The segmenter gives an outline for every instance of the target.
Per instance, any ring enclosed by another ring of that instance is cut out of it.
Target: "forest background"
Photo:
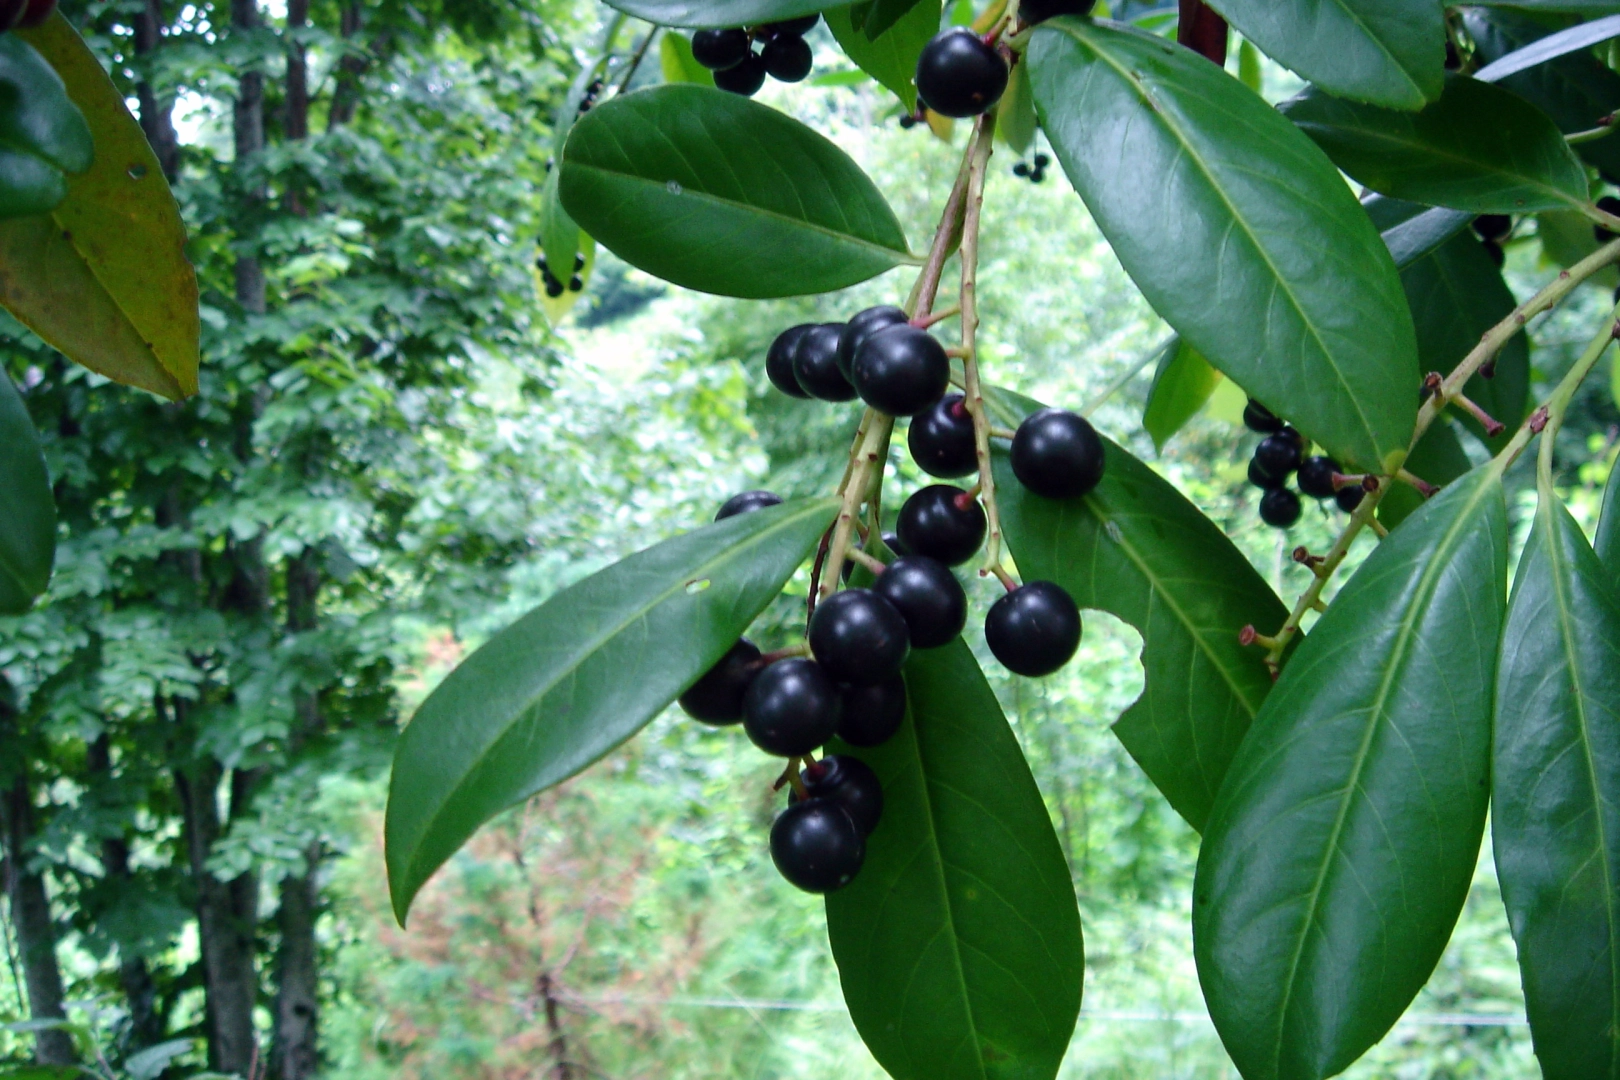
[[[0,622],[0,765],[6,844],[0,1068],[42,1057],[133,1080],[189,1076],[516,1078],[881,1077],[843,1012],[819,903],[776,876],[765,851],[773,770],[731,731],[701,728],[673,713],[584,775],[503,818],[448,864],[401,931],[389,915],[379,839],[388,759],[398,726],[461,655],[560,587],[650,542],[706,521],[726,495],[751,486],[808,495],[834,483],[856,411],[784,400],[764,380],[764,348],[781,327],[899,298],[890,277],[818,299],[749,303],[673,291],[600,252],[582,300],[553,330],[538,301],[532,261],[557,109],[609,24],[596,0],[289,0],[283,4],[102,0],[63,4],[119,81],[176,188],[203,291],[202,393],[175,405],[89,375],[0,315],[0,353],[42,434],[62,522],[55,581],[34,612]],[[1091,612],[1081,655],[1061,676],[1035,684],[988,670],[1033,767],[1069,860],[1087,934],[1086,1002],[1063,1077],[1233,1077],[1201,1007],[1186,910],[1197,838],[1157,795],[1106,728],[1142,689],[1134,630]],[[981,259],[981,346],[990,377],[1070,408],[1099,401],[1098,426],[1148,459],[1227,529],[1283,596],[1299,592],[1306,571],[1287,558],[1293,543],[1326,546],[1332,524],[1313,508],[1287,537],[1258,523],[1238,391],[1225,383],[1175,438],[1157,449],[1141,420],[1164,329],[1131,285],[1060,174],[1030,185],[1003,148],[994,160]],[[1348,1076],[1536,1077],[1512,949],[1486,847],[1463,919],[1440,967],[1407,1018]],[[848,66],[819,31],[816,77],[762,98],[832,136],[879,181],[915,239],[926,234],[958,155],[924,127],[902,130],[893,98]],[[1561,486],[1590,530],[1620,427],[1617,377],[1588,382],[1563,431]],[[1607,307],[1609,281],[1535,329],[1535,379],[1554,381],[1572,360],[1573,331]],[[660,42],[635,23],[618,29],[634,87],[661,79]],[[1525,296],[1542,248],[1528,225],[1508,247],[1509,282]],[[54,979],[65,1026],[30,1024],[29,1010]],[[1267,67],[1264,96],[1279,101],[1298,85]],[[1534,505],[1521,464],[1517,518]]]

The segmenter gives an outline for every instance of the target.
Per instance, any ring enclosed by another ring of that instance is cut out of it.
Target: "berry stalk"
[[[1542,439],[1538,457],[1538,479],[1542,487],[1550,487],[1552,478],[1551,469],[1556,437],[1575,392],[1615,340],[1620,338],[1620,304],[1616,305],[1607,327],[1598,332],[1581,355],[1539,409],[1535,411],[1498,455],[1499,469],[1505,469],[1535,435],[1540,434]]]
[[[1000,568],[1001,530],[989,444],[992,424],[985,407],[976,354],[976,332],[979,321],[976,302],[976,278],[979,236],[984,187],[989,159],[993,151],[995,112],[991,110],[978,118],[968,158],[966,201],[964,209],[961,250],[961,280],[959,301],[961,310],[964,404],[973,420],[979,475],[977,487],[987,515],[988,532],[984,570],[991,573]]]
[[[816,592],[820,599],[826,599],[838,585],[856,522],[871,493],[874,483],[880,485],[895,418],[868,408],[863,422],[864,434],[855,451],[848,476],[840,492],[842,501],[834,527],[827,560]]]

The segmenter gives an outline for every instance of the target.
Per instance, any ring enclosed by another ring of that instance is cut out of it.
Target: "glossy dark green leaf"
[[[501,810],[575,774],[633,735],[726,652],[807,556],[832,517],[834,499],[804,500],[730,518],[639,552],[565,589],[484,644],[449,675],[418,709],[395,749],[386,823],[386,858],[394,910],[401,921],[420,886],[478,827]]]
[[[899,733],[877,749],[853,751],[875,769],[884,787],[884,817],[868,840],[866,861],[855,881],[826,899],[829,938],[850,1014],[867,1048],[895,1080],[1052,1080],[1069,1045],[1081,1001],[1085,954],[1071,877],[1043,800],[1017,742],[972,653],[960,639],[943,648],[913,652],[905,670],[911,714]]]
[[[1620,11],[1620,4],[1612,0],[1473,0],[1471,6],[1486,7],[1508,7],[1548,13],[1567,13],[1592,16]]]
[[[1620,1075],[1620,597],[1578,525],[1553,492],[1545,488],[1516,573],[1501,645],[1491,786],[1493,842],[1497,873],[1515,941],[1536,1054],[1545,1080],[1583,1080]]]
[[[1470,472],[1472,464],[1457,435],[1448,422],[1433,423],[1412,451],[1403,467],[1415,476],[1438,487],[1442,487]],[[1380,501],[1377,511],[1378,520],[1388,529],[1393,529],[1424,504],[1425,498],[1416,488],[1403,482],[1396,482]]]
[[[16,35],[0,35],[0,218],[48,212],[60,203],[67,194],[66,174],[79,174],[89,168],[93,155],[91,133],[83,115],[71,101],[60,76],[37,51]]]
[[[852,7],[833,8],[823,13],[829,29],[850,60],[895,94],[909,112],[915,109],[917,95],[914,81],[918,57],[927,41],[938,32],[941,8],[940,0],[924,0],[914,5],[900,20],[874,39],[869,38],[861,27],[856,26],[852,17]]]
[[[1053,501],[1032,494],[1017,483],[1004,456],[997,455],[998,497],[1005,536],[1021,575],[1027,580],[1053,580],[1068,590],[1081,607],[1105,609],[1136,627],[1143,637],[1144,692],[1113,724],[1117,736],[1172,805],[1194,828],[1202,829],[1231,759],[1272,684],[1261,650],[1239,645],[1239,632],[1249,623],[1266,630],[1282,625],[1288,610],[1221,530],[1165,480],[1113,443],[1107,442],[1107,468],[1099,486],[1082,500]],[[998,394],[989,399],[999,421],[1013,427],[1028,410],[1014,395]]]
[[[874,41],[914,13],[918,6],[933,6],[932,0],[862,0],[865,11],[858,20],[860,28],[869,39]],[[936,33],[938,15],[936,10]]]
[[[1312,88],[1278,107],[1318,143],[1344,172],[1367,187],[1391,197],[1478,213],[1518,213],[1583,205],[1588,200],[1585,171],[1551,118],[1528,102],[1505,88],[1462,76],[1448,78],[1441,98],[1415,113],[1337,99]]]
[[[1313,143],[1250,90],[1198,55],[1155,36],[1109,24],[1061,17],[1035,29],[1027,54],[1038,114],[1060,162],[1124,266],[1157,312],[1208,361],[1351,467],[1372,469],[1406,448],[1415,414],[1419,375],[1411,321],[1389,251],[1333,166]]]
[[[997,134],[1015,154],[1021,156],[1028,152],[1036,135],[1038,123],[1026,65],[1017,63],[1012,69],[1007,88],[997,108]]]
[[[626,261],[674,284],[723,295],[757,298],[825,292],[866,280],[900,263],[912,261],[899,221],[872,182],[839,147],[798,121],[741,96],[694,85],[666,85],[615,98],[591,110],[573,127],[562,158],[560,184],[563,206],[579,226]]]
[[[1403,269],[1466,229],[1475,216],[1466,212],[1439,208],[1418,208],[1418,212],[1387,226],[1381,226],[1381,235],[1397,267]],[[1374,196],[1378,201],[1399,202],[1379,196]]]
[[[580,250],[582,232],[563,207],[558,192],[559,169],[553,167],[541,189],[539,221],[541,247],[549,269],[565,285],[572,274],[576,255]]]
[[[1601,562],[1607,569],[1616,589],[1620,591],[1620,467],[1612,467],[1606,487],[1594,544],[1596,552]]]
[[[1380,544],[1343,588],[1288,662],[1233,762],[1205,831],[1194,888],[1194,944],[1200,979],[1217,1031],[1245,1080],[1317,1080],[1340,1072],[1384,1035],[1422,987],[1440,956],[1469,889],[1487,811],[1491,702],[1504,601],[1508,531],[1501,479],[1486,466],[1453,484]]]
[[[1160,451],[1173,435],[1205,405],[1222,377],[1198,352],[1178,337],[1173,337],[1163,348],[1144,410],[1143,426],[1152,438],[1156,449]]]
[[[1414,3],[1409,0],[1296,0],[1284,3],[1273,0],[1215,0],[1211,5],[1248,39],[1275,60],[1337,96],[1413,110],[1439,95],[1443,72],[1445,30],[1439,3]]]
[[[27,610],[35,598],[47,589],[53,567],[56,537],[56,509],[38,434],[26,406],[11,379],[0,371],[0,475],[6,479],[0,486],[0,614],[18,614]]]
[[[825,7],[825,0],[609,0],[611,7],[645,21],[667,27],[706,28],[724,28],[755,25],[815,13]]]
[[[1609,16],[1560,30],[1487,64],[1475,73],[1475,77],[1487,81],[1496,81],[1572,52],[1585,50],[1620,35],[1620,16]]]
[[[664,81],[670,83],[689,83],[706,86],[714,86],[713,73],[697,62],[693,54],[690,39],[672,29],[661,36],[659,47],[661,70]]]

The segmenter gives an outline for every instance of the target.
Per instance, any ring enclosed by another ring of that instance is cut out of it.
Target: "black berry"
[[[1613,196],[1603,196],[1596,201],[1596,208],[1612,215],[1620,215],[1620,199]],[[1594,225],[1594,236],[1599,243],[1606,243],[1614,239],[1616,234],[1601,225]]]
[[[886,531],[881,534],[884,545],[891,552],[897,556],[904,556],[910,553],[896,533]]]
[[[853,400],[856,396],[855,389],[837,368],[838,343],[843,324],[829,323],[813,325],[804,331],[793,351],[793,372],[801,387],[811,395],[822,400],[838,402]]]
[[[829,893],[848,883],[859,870],[864,858],[864,843],[859,830],[844,808],[829,800],[812,799],[790,804],[777,818],[771,829],[770,848],[773,861],[784,878],[796,887],[811,893]]]
[[[949,386],[950,364],[943,346],[927,331],[908,325],[892,325],[866,337],[855,354],[851,381],[865,404],[891,416],[912,416],[939,400]]]
[[[897,519],[897,532],[902,543],[911,553],[931,557],[949,565],[958,565],[970,559],[983,543],[987,527],[985,513],[978,501],[962,489],[948,485],[930,485],[915,492],[903,504]]]
[[[1068,592],[1053,582],[1035,581],[1010,591],[995,602],[986,616],[985,629],[986,642],[994,656],[1011,672],[1028,676],[1042,676],[1057,670],[1073,656],[1081,639],[1082,625],[1078,608]]]
[[[1089,422],[1078,414],[1048,407],[1030,415],[1020,424],[1012,441],[1011,464],[1015,475],[1024,486],[1037,494],[1056,499],[1079,497],[1093,490],[1104,474],[1105,450],[1100,437]]]
[[[815,324],[800,324],[783,331],[773,341],[767,353],[766,370],[768,378],[775,387],[784,393],[796,398],[807,399],[812,397],[798,382],[793,370],[794,351],[802,335]]]
[[[911,455],[918,466],[929,475],[947,479],[965,476],[977,470],[974,426],[962,394],[949,394],[914,417],[909,425],[908,444]]]
[[[767,73],[773,78],[783,82],[793,83],[803,80],[811,71],[813,64],[812,49],[800,36],[778,35],[767,43],[761,53],[761,60]]]
[[[883,744],[898,731],[904,719],[907,701],[904,679],[898,672],[888,679],[868,686],[847,686],[842,689],[842,717],[837,730],[838,737],[855,747],[873,747]]]
[[[746,691],[761,669],[759,664],[760,650],[747,638],[738,641],[716,664],[679,697],[678,704],[690,716],[707,724],[722,725],[736,723],[742,719],[743,702]]]
[[[1255,451],[1253,460],[1258,468],[1270,477],[1284,478],[1297,469],[1301,463],[1302,453],[1301,443],[1285,432],[1278,432],[1261,440]]]
[[[715,86],[721,89],[744,96],[752,96],[763,86],[767,73],[764,61],[758,56],[750,55],[734,66],[714,73]]]
[[[1030,175],[1031,170],[1029,164],[1020,160],[1012,166],[1012,171],[1015,176],[1026,177]]]
[[[996,50],[970,29],[963,27],[954,27],[941,32],[930,40],[919,57],[916,74],[919,97],[932,111],[948,117],[963,118],[982,114],[999,100],[1006,87],[1009,76],[1008,66]]]
[[[836,732],[841,713],[841,701],[838,689],[814,661],[796,657],[778,661],[760,671],[748,688],[743,701],[743,728],[756,746],[768,753],[786,757],[806,754],[827,742]]]
[[[883,808],[883,795],[880,781],[869,765],[854,756],[831,754],[808,766],[801,773],[811,800],[824,799],[841,807],[849,816],[863,837],[871,835],[881,819]]]
[[[1335,501],[1341,510],[1348,512],[1352,512],[1358,508],[1364,497],[1365,493],[1360,486],[1350,486],[1337,491],[1335,495]]]
[[[705,68],[717,72],[734,68],[750,57],[750,43],[748,35],[743,29],[702,29],[693,34],[692,47],[694,59]]]
[[[1262,434],[1280,433],[1284,426],[1283,421],[1270,412],[1264,405],[1251,398],[1246,405],[1243,415],[1243,422],[1250,430]]]
[[[580,275],[576,274],[570,278],[568,285],[568,291],[579,292],[583,290],[583,280]]]
[[[782,502],[781,497],[771,492],[763,490],[750,490],[735,495],[726,500],[716,514],[715,521],[777,505]]]
[[[1019,8],[1019,15],[1026,24],[1033,25],[1054,17],[1064,15],[1087,16],[1095,6],[1095,0],[1023,0]]]
[[[1286,482],[1286,476],[1274,476],[1265,470],[1257,459],[1251,458],[1248,468],[1248,479],[1251,484],[1259,488],[1267,490],[1283,486]]]
[[[1313,456],[1302,462],[1298,470],[1297,481],[1300,490],[1303,494],[1319,499],[1329,498],[1336,494],[1333,481],[1333,475],[1341,470],[1339,464],[1331,458],[1324,456]]]
[[[872,685],[897,673],[909,652],[910,644],[906,621],[895,607],[873,590],[854,587],[835,593],[818,604],[809,623],[808,638],[811,651],[827,676],[838,682],[859,685]]]
[[[1263,521],[1272,526],[1285,529],[1290,527],[1297,522],[1301,514],[1301,502],[1296,494],[1284,486],[1264,492],[1260,502],[1260,515]]]
[[[838,367],[847,378],[852,378],[854,358],[860,346],[870,335],[888,327],[908,322],[908,317],[902,309],[891,305],[881,305],[861,310],[845,324],[840,339],[838,353]]]
[[[811,14],[805,16],[769,23],[759,28],[760,36],[771,39],[783,36],[802,37],[815,27],[820,19],[820,14]]]
[[[1475,232],[1481,239],[1500,242],[1508,236],[1512,228],[1512,220],[1509,215],[1499,214],[1478,215],[1472,222],[1472,226]]]
[[[922,649],[943,646],[956,638],[965,626],[967,614],[966,591],[947,566],[938,560],[920,555],[901,556],[878,576],[872,588],[898,611],[906,622],[912,647]]]

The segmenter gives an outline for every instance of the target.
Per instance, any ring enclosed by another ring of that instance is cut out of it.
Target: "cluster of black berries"
[[[994,106],[1005,91],[1009,77],[1008,62],[998,50],[969,28],[953,27],[938,34],[927,43],[919,56],[915,79],[919,97],[925,106],[940,115],[956,118],[978,116]]]
[[[867,404],[892,416],[912,416],[939,400],[949,385],[950,363],[943,346],[925,330],[912,326],[906,313],[895,306],[878,306],[861,311],[846,323],[806,324],[791,327],[776,338],[767,353],[767,373],[774,386],[793,397],[840,402],[860,397]]]
[[[1499,214],[1478,215],[1472,222],[1472,229],[1482,242],[1488,254],[1499,269],[1505,264],[1505,254],[1502,245],[1511,233],[1513,225],[1511,216]]]
[[[760,90],[767,76],[789,83],[800,81],[807,77],[813,66],[812,50],[803,37],[818,23],[820,16],[814,14],[751,28],[697,30],[692,39],[693,55],[699,64],[713,72],[716,87],[750,97]]]
[[[1250,430],[1263,435],[1248,466],[1248,480],[1264,492],[1259,506],[1262,521],[1276,528],[1286,529],[1297,523],[1302,511],[1300,499],[1287,485],[1289,476],[1296,473],[1299,492],[1319,500],[1331,498],[1347,513],[1356,509],[1364,496],[1364,490],[1354,482],[1341,486],[1336,480],[1340,473],[1339,463],[1326,456],[1305,456],[1307,442],[1301,433],[1278,418],[1257,401],[1250,398],[1244,412],[1244,423]]]
[[[563,283],[550,269],[545,258],[542,254],[537,259],[535,264],[540,273],[547,296],[554,299],[561,296],[565,290]],[[576,252],[571,277],[566,287],[567,291],[580,292],[583,288],[583,281],[580,274],[585,264],[584,254]]]
[[[596,79],[589,85],[578,106],[577,112],[582,115],[590,110],[594,105],[604,86],[602,79]]]
[[[1022,161],[1017,162],[1012,168],[1013,175],[1026,178],[1032,183],[1040,183],[1044,181],[1046,167],[1050,162],[1049,156],[1044,153],[1036,153],[1033,158],[1033,165]]]

